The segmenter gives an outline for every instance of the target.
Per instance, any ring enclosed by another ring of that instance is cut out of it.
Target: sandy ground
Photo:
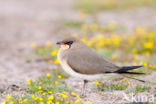
[[[1,0],[0,3],[0,51],[1,49],[0,56],[0,84],[0,88],[11,82],[23,81],[27,79],[31,79],[40,75],[47,69],[49,69],[50,65],[42,61],[37,61],[33,58],[29,63],[29,58],[32,54],[32,50],[30,48],[31,42],[35,42],[39,45],[43,44],[47,41],[56,42],[53,40],[56,40],[58,33],[57,27],[59,27],[59,22],[62,18],[68,9],[67,6],[68,6],[68,2],[62,2],[47,0],[47,2],[43,2],[42,0],[25,1],[15,0],[11,1],[9,0],[3,1],[5,0]]]
[[[73,11],[70,7],[72,0],[45,0],[47,1],[39,0],[35,0],[31,1],[27,0],[0,0],[0,91],[4,91],[9,85],[16,84],[24,83],[28,79],[33,79],[43,74],[49,70],[54,65],[50,65],[43,61],[37,61],[38,57],[34,56],[31,50],[30,46],[32,42],[36,42],[38,45],[42,45],[48,40],[55,44],[57,39],[61,36],[60,30],[59,30],[62,24],[62,20],[67,19],[76,19],[77,12]],[[123,11],[124,12],[116,11],[107,11],[99,14],[99,21],[102,23],[106,23],[113,20],[117,21],[119,25],[122,25],[130,29],[134,28],[139,25],[141,26],[152,27],[156,26],[156,19],[155,9],[140,8],[142,9]],[[105,101],[105,98],[93,92],[89,92],[92,93],[87,99],[88,99],[96,103],[101,104]],[[92,99],[96,96],[98,102],[96,102]],[[36,58],[30,59],[31,55]],[[69,79],[69,83],[72,80],[76,79]],[[152,78],[156,77],[154,73]],[[151,76],[146,78],[150,80]],[[108,94],[105,92],[104,96]]]

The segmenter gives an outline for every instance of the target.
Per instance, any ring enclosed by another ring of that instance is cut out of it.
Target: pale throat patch
[[[64,44],[66,45],[61,45],[61,48],[64,50],[69,49],[69,45]]]

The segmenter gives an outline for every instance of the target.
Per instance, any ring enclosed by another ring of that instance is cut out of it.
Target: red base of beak
[[[65,43],[60,43],[60,45],[65,45]]]

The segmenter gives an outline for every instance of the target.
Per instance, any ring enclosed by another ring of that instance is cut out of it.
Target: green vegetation
[[[85,0],[81,1],[83,0],[78,0],[73,6],[74,8],[83,12],[90,13],[96,13],[100,11],[113,9],[117,10],[115,9],[123,10],[131,8],[136,8],[146,6],[152,6],[156,5],[156,1],[154,0]]]
[[[149,92],[150,90],[150,88],[145,86],[137,86],[127,91],[127,93],[131,93],[131,92],[135,93],[140,92],[146,92],[144,91]]]

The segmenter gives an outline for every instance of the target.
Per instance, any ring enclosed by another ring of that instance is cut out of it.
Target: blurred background
[[[156,15],[156,0],[60,0],[62,1],[56,0],[0,0],[0,89],[3,91],[5,87],[13,83],[21,83],[26,80],[35,78],[50,71],[48,69],[57,68],[59,63],[56,57],[56,55],[58,48],[55,44],[56,42],[66,36],[75,36],[81,38],[83,42],[87,44],[91,47],[97,50],[97,51],[101,56],[118,65],[136,65],[141,64],[145,66],[141,71],[151,74],[145,77],[147,79],[153,79],[152,82],[156,81],[155,77],[156,61]]]

